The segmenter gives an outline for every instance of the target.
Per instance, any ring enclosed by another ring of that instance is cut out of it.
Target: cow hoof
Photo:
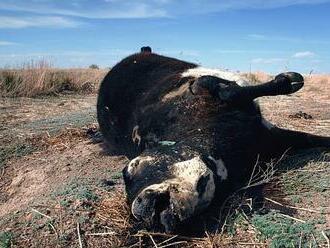
[[[294,72],[286,72],[280,74],[275,77],[275,81],[281,84],[281,88],[283,85],[283,89],[284,89],[286,94],[290,94],[296,92],[302,88],[304,84],[304,79],[302,75],[298,73]]]

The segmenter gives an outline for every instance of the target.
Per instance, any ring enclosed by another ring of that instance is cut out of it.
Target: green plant
[[[302,201],[302,197],[299,195],[292,195],[290,198],[292,203],[297,204],[297,203],[301,203]]]
[[[59,201],[60,205],[65,208],[67,208],[71,205],[71,201],[66,199],[63,199]]]
[[[118,171],[120,172],[114,172],[111,176],[112,179],[117,180],[122,178],[122,172]]]
[[[249,224],[245,217],[241,211],[236,211],[228,218],[227,223],[227,227],[226,229],[229,234],[233,236],[236,234],[238,229],[245,231],[249,228],[248,227]]]
[[[12,144],[14,145],[4,146],[0,146],[0,168],[5,165],[6,161],[14,157],[22,157],[32,153],[32,152],[36,150],[34,147],[28,144]]]
[[[84,202],[82,201],[98,201],[99,197],[91,190],[89,186],[84,184],[75,182],[72,182],[60,188],[53,193],[53,197],[60,197],[60,204],[64,207],[69,207],[73,201],[77,200]]]
[[[12,246],[13,238],[13,234],[10,232],[0,232],[0,248],[8,248]]]
[[[98,196],[90,189],[86,186],[82,186],[78,188],[77,191],[76,195],[77,199],[82,200],[92,201],[96,201],[98,200]]]
[[[254,215],[252,219],[252,223],[254,227],[258,230],[260,234],[260,238],[264,240],[269,239],[271,240],[270,247],[277,248],[291,248],[302,246],[300,247],[307,247],[311,243],[307,241],[313,240],[312,235],[316,235],[316,229],[313,223],[309,222],[301,223],[287,217],[279,213],[273,211],[269,213],[264,215]]]

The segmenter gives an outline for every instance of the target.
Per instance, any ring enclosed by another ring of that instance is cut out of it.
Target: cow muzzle
[[[132,214],[137,219],[146,223],[148,227],[158,231],[164,231],[168,233],[174,232],[179,224],[199,213],[209,206],[214,197],[215,189],[214,177],[212,172],[200,158],[197,157],[190,160],[177,163],[171,166],[171,170],[173,177],[158,184],[153,184],[143,189],[134,200],[131,207]]]

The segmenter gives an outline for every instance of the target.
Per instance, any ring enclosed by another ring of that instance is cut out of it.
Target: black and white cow
[[[123,171],[128,201],[133,215],[136,219],[141,220],[154,229],[172,232],[181,224],[207,209],[214,199],[226,195],[244,184],[250,176],[259,154],[260,160],[281,154],[289,147],[299,148],[315,146],[330,146],[330,138],[314,136],[309,134],[281,129],[274,126],[264,120],[258,106],[254,100],[259,97],[294,93],[302,87],[304,79],[300,74],[292,72],[280,74],[272,81],[259,85],[249,86],[248,81],[241,76],[230,72],[203,68],[194,64],[162,56],[152,53],[150,48],[143,48],[140,53],[129,56],[114,66],[102,82],[99,92],[97,107],[98,120],[101,131],[114,153],[128,156],[131,160]]]

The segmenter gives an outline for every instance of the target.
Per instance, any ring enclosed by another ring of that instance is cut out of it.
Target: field
[[[224,217],[216,233],[206,231],[203,237],[188,237],[146,232],[140,224],[132,219],[126,206],[121,170],[128,161],[125,157],[111,156],[105,152],[98,130],[95,105],[98,83],[105,74],[105,70],[89,69],[59,70],[41,66],[38,70],[34,69],[0,71],[0,154],[0,247],[136,247],[319,247],[330,247],[329,239],[330,235],[330,151],[320,148],[304,150],[290,155],[284,154],[282,158],[270,164],[270,170],[263,176],[258,178],[258,182],[266,184],[265,193],[265,212],[248,212],[250,198],[241,192],[232,196],[223,208]],[[330,136],[330,75],[308,75],[304,89],[293,95],[265,98],[260,101],[263,113],[269,121],[281,127],[304,131],[321,135]],[[259,73],[250,75],[251,81],[265,80],[267,75]]]

